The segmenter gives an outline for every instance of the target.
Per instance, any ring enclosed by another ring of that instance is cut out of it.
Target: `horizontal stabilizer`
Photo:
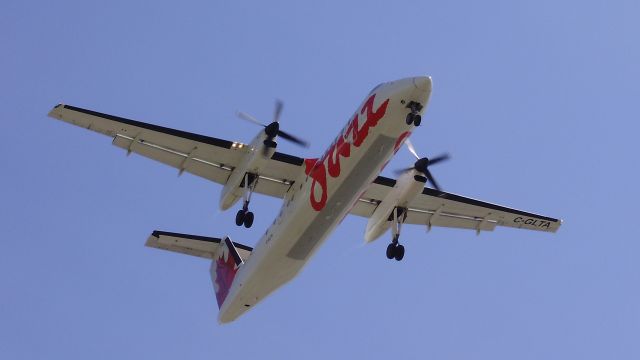
[[[146,246],[175,252],[205,258],[213,260],[223,239],[217,238],[186,234],[159,231],[155,230],[149,237],[146,242]],[[233,244],[239,256],[245,260],[249,257],[253,249],[248,246],[240,244],[234,242]]]

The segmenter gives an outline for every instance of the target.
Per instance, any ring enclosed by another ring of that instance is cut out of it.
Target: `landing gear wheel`
[[[398,245],[395,249],[395,255],[394,253],[395,260],[400,261],[403,259],[405,253],[405,249],[403,245]]]
[[[416,127],[421,125],[421,115],[417,114],[416,113],[413,117],[413,122]]]
[[[244,217],[244,224],[245,228],[249,228],[252,226],[254,219],[254,214],[251,212],[247,212]]]
[[[237,212],[237,213],[235,221],[237,226],[242,226],[245,221],[245,211],[242,209]]]
[[[389,244],[386,251],[386,255],[388,259],[393,259],[395,256],[396,250],[396,246],[394,243],[390,243],[392,244]]]
[[[252,194],[257,184],[259,177],[255,174],[249,173],[245,173],[241,187],[244,187],[243,198],[243,206],[238,212],[236,216],[236,225],[240,226],[244,225],[245,228],[249,228],[252,226],[254,218],[254,214],[249,211],[249,206]],[[268,148],[270,143],[276,144],[271,140],[268,139],[263,142]]]
[[[411,125],[414,121],[414,119],[415,115],[412,113],[408,113],[406,117],[406,123],[407,125]]]

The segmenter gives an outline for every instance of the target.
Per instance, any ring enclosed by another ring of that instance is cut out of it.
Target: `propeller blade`
[[[429,160],[429,165],[433,165],[440,162],[448,160],[450,157],[451,156],[447,153],[443,153],[445,154],[442,154]]]
[[[420,159],[420,155],[419,157],[412,143],[408,137],[405,141],[405,145],[406,145],[411,154],[413,154],[416,159]]]
[[[398,169],[394,170],[394,174],[396,175],[400,175],[404,173],[413,169],[415,168],[413,167],[407,167],[409,168]]]
[[[307,141],[303,140],[281,130],[278,131],[278,136],[284,139],[299,145],[307,148],[309,147],[309,143]]]
[[[237,116],[241,119],[248,121],[261,126],[266,127],[266,125],[262,123],[252,116],[244,112],[240,111],[238,111],[237,114]]]
[[[265,132],[269,140],[273,140],[277,136],[301,146],[305,147],[309,147],[309,143],[306,141],[281,130],[279,130],[279,119],[281,115],[283,107],[283,102],[280,100],[276,100],[276,103],[274,115],[274,121],[268,125],[262,123],[254,117],[244,112],[238,111],[237,116],[242,119],[264,127],[265,127]],[[266,157],[267,150],[263,151]]]
[[[283,107],[283,102],[280,100],[276,100],[276,104],[274,116],[274,122],[279,122],[279,120]]]
[[[427,178],[431,183],[435,189],[440,191],[440,187],[439,186],[432,175],[428,169],[426,169],[425,174]]]
[[[431,184],[436,190],[440,190],[440,187],[431,173],[428,168],[430,166],[447,160],[451,157],[448,153],[444,153],[431,159],[426,158],[420,158],[415,149],[415,148],[409,138],[405,139],[405,144],[408,150],[417,160],[413,167],[397,170],[395,172],[396,175],[400,175],[412,169],[424,173],[428,180]]]

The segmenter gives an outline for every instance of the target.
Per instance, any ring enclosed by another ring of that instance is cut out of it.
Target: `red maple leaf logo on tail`
[[[216,260],[216,277],[215,282],[217,286],[216,296],[219,307],[221,307],[223,303],[227,296],[236,274],[238,269],[232,256],[228,255],[226,262],[224,259],[224,256]]]

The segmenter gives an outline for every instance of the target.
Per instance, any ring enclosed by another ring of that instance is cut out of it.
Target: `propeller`
[[[399,175],[410,170],[414,169],[424,174],[429,181],[435,189],[440,190],[440,188],[438,184],[429,170],[429,166],[448,160],[451,156],[449,154],[445,153],[430,159],[426,157],[420,157],[417,153],[411,141],[407,137],[405,144],[410,153],[417,159],[413,166],[408,168],[400,169],[395,171],[396,175]]]
[[[280,129],[279,119],[282,112],[283,106],[283,102],[277,99],[276,103],[273,121],[269,125],[264,124],[258,120],[254,117],[244,112],[239,111],[237,115],[239,118],[264,127],[265,129],[265,133],[267,136],[267,140],[271,141],[278,136],[284,139],[300,146],[306,147],[310,146],[308,142],[302,139],[284,131]],[[267,149],[265,146],[264,150],[266,154]]]

